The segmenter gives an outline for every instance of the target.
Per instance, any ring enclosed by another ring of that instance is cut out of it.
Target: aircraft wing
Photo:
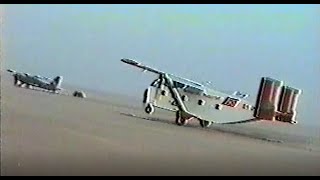
[[[142,72],[147,71],[157,74],[161,75],[165,75],[166,74],[176,78],[181,79],[192,84],[195,84],[199,86],[203,86],[202,84],[191,80],[168,73],[164,72],[148,66],[141,63],[135,60],[129,59],[124,59],[126,58],[122,59],[121,60],[121,61],[127,64],[134,66],[143,70],[144,71]]]
[[[134,60],[128,59],[121,59],[121,61],[125,63],[139,68],[143,70],[143,71],[147,71],[161,75],[162,74],[166,74],[166,73],[161,71],[154,68],[152,68],[148,66],[144,65],[141,63]]]

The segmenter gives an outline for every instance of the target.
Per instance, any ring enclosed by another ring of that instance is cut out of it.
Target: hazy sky
[[[299,114],[300,122],[309,123],[320,122],[318,101],[320,96],[319,89],[320,31],[320,5],[314,5],[4,5],[3,44],[5,59],[3,68],[10,68],[21,71],[49,76],[64,75],[64,82],[87,87],[94,87],[100,90],[113,91],[142,96],[142,92],[155,76],[151,74],[145,74],[120,62],[120,58],[132,58],[166,71],[201,82],[210,80],[217,89],[230,90],[241,90],[255,97],[261,76],[267,76],[282,80],[288,84],[303,90],[299,107]]]

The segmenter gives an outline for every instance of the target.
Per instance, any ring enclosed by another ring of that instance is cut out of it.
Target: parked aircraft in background
[[[14,85],[19,87],[23,87],[24,86],[31,89],[31,88],[36,87],[46,90],[50,92],[57,93],[62,90],[61,86],[63,79],[63,77],[62,76],[58,76],[53,79],[36,75],[31,75],[27,73],[23,73],[14,71],[14,70],[9,69],[6,71],[11,72],[14,78]]]

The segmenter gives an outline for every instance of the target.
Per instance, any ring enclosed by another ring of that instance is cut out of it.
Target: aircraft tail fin
[[[60,89],[63,79],[63,77],[62,76],[59,76],[55,77],[51,83],[51,84],[55,86],[55,88]]]
[[[267,77],[263,77],[261,80],[256,103],[254,115],[256,118],[274,121],[274,120],[292,123],[297,123],[296,119],[296,108],[299,96],[301,94],[301,90],[296,89],[288,86],[284,86],[282,81],[277,80]]]

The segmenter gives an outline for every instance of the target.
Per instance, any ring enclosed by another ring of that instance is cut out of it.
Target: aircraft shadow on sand
[[[263,137],[265,136],[261,134],[250,134],[243,132],[240,131],[242,130],[231,130],[229,125],[229,130],[222,126],[225,124],[214,124],[216,125],[209,127],[211,128],[204,128],[197,126],[193,124],[187,124],[187,125],[183,127],[190,128],[192,128],[204,130],[208,132],[216,132],[225,133],[233,135],[245,137],[253,139],[265,141],[273,143],[283,143],[283,140],[272,139],[267,137]],[[120,112],[119,114],[124,116],[131,117],[144,120],[168,124],[175,125],[175,123],[174,121],[162,118],[152,117],[137,116],[137,115],[130,113],[126,113]],[[239,123],[240,122],[234,123],[226,123],[229,124],[239,124],[243,123],[254,122],[259,121],[255,119],[248,119],[243,122]]]

